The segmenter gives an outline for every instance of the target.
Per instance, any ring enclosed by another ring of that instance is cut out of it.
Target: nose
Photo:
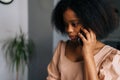
[[[69,34],[73,32],[74,30],[72,26],[70,25],[68,25],[66,29],[67,33]]]

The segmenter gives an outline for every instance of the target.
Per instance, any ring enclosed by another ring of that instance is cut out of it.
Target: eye
[[[77,27],[79,24],[79,22],[71,22],[71,24],[73,27]]]

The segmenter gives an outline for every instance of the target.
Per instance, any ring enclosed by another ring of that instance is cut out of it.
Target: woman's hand
[[[83,43],[82,49],[82,53],[83,57],[89,56],[94,54],[94,51],[96,46],[96,42],[97,42],[95,33],[90,29],[89,30],[89,31],[85,29],[81,29],[81,31],[85,34],[83,35],[82,33],[78,33],[78,35],[82,41]]]
[[[97,70],[96,67],[94,59],[94,54],[97,42],[95,33],[91,30],[89,28],[89,31],[85,29],[80,29],[83,31],[84,35],[80,33],[78,35],[82,40],[83,41],[83,45],[81,51],[84,61],[85,69],[85,75],[86,79],[84,80],[98,80]]]

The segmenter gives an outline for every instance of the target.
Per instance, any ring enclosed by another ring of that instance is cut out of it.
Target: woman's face
[[[79,21],[79,20],[76,16],[76,15],[71,9],[67,9],[63,15],[65,26],[66,33],[67,33],[69,37],[72,41],[76,41],[78,38],[78,32],[79,34],[81,27],[82,29],[82,26]]]

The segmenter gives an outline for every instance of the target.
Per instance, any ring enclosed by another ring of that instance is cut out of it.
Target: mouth
[[[75,36],[70,36],[68,37],[72,40],[77,40],[79,38]]]

